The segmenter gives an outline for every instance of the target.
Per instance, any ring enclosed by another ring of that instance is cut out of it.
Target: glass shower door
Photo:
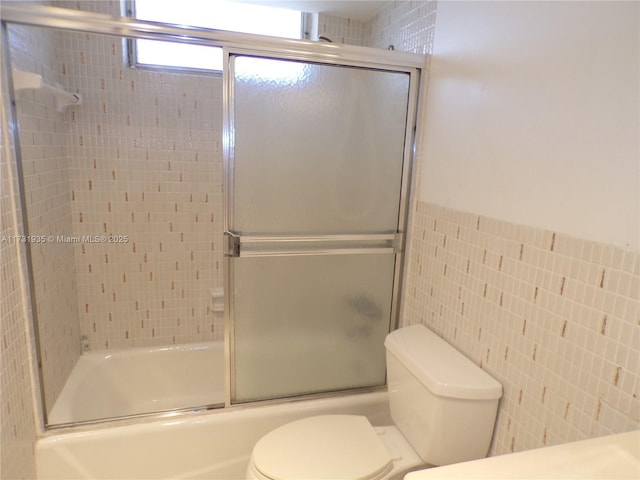
[[[230,55],[228,84],[230,101],[227,106],[227,261],[230,325],[231,403],[235,403],[381,385],[385,384],[385,354],[383,343],[393,321],[394,292],[402,240],[399,230],[406,172],[407,119],[409,107],[410,73],[241,55]]]

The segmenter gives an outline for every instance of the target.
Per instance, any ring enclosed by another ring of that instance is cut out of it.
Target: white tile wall
[[[16,98],[26,197],[26,205],[29,218],[29,233],[33,236],[53,237],[70,232],[72,227],[69,174],[69,164],[65,147],[68,125],[64,114],[57,112],[53,96],[42,90],[18,90]],[[31,250],[35,283],[37,313],[40,327],[40,344],[45,382],[45,402],[51,407],[80,354],[80,328],[78,314],[76,279],[73,246],[48,240],[46,243],[31,242]],[[55,60],[62,54],[55,44],[55,35],[52,31],[15,27],[10,27],[11,54],[13,67],[42,75],[43,79],[51,84],[55,84],[64,79],[55,71]]]
[[[408,274],[403,324],[423,323],[435,331],[501,382],[504,388],[491,454],[500,454],[639,428],[640,417],[640,262],[638,253],[559,234],[457,211],[420,202],[413,216]]]
[[[381,12],[368,22],[368,33],[365,45],[378,48],[388,48],[392,45],[395,50],[422,54],[431,53],[435,26],[436,0],[421,0],[419,1],[398,1],[390,2]]]
[[[38,247],[34,255],[38,283],[44,285],[35,292],[44,317],[60,311],[61,320],[42,321],[45,336],[60,350],[50,329],[74,340],[62,350],[79,353],[81,335],[86,336],[91,349],[182,343],[220,339],[223,335],[223,316],[211,310],[211,289],[222,287],[222,236],[221,77],[136,70],[125,67],[122,39],[24,28],[18,30],[13,40],[15,62],[24,64],[27,70],[47,73],[45,77],[83,95],[83,105],[59,114],[51,106],[52,99],[40,92],[29,92],[20,100],[23,155],[28,179],[31,221],[38,232],[62,234],[79,239],[86,235],[120,239],[124,243],[50,243]],[[90,2],[56,2],[60,6],[118,15],[121,7],[118,1]],[[29,51],[37,51],[42,58],[30,59]],[[51,301],[63,304],[67,309],[52,308]],[[63,369],[57,360],[44,363]],[[51,360],[50,349],[45,348],[45,360]],[[36,44],[49,46],[45,49],[28,48]],[[58,212],[59,220],[51,218],[51,211]],[[36,40],[48,34],[48,41]],[[49,388],[55,398],[58,389]]]
[[[5,122],[7,110],[6,81],[3,70],[0,111],[2,123],[0,129],[0,308],[0,478],[6,479],[35,478],[35,463],[33,449],[36,433],[33,410],[31,379],[31,373],[29,361],[29,344],[21,275],[20,253],[23,246],[11,241],[21,230],[18,224],[19,216],[14,209],[18,203],[16,177],[8,126]]]
[[[369,21],[363,21],[320,13],[318,17],[318,36],[328,36],[333,42],[387,49],[392,45],[395,50],[414,53],[427,54],[431,52],[435,25],[436,0],[422,0],[420,1],[403,1],[381,2],[382,10]]]
[[[2,357],[0,364],[0,441],[2,445],[0,452],[0,477],[8,479],[35,478],[33,443],[36,435],[32,403],[32,392],[28,348],[29,342],[26,329],[17,245],[0,241],[0,314],[0,353]],[[2,223],[0,227],[0,238],[14,237],[16,231],[12,216],[13,204],[8,187],[7,175],[8,171],[7,152],[3,151],[2,158],[0,194],[0,219]]]
[[[323,36],[327,37],[336,43],[365,46],[369,29],[367,23],[359,20],[331,15],[324,13],[319,13],[317,21],[317,31],[318,37]]]
[[[84,105],[73,112],[68,147],[71,165],[71,188],[74,235],[106,235],[123,243],[79,244],[75,248],[79,291],[78,299],[82,330],[93,349],[171,344],[220,339],[223,334],[223,316],[211,311],[211,288],[222,287],[222,222],[221,79],[217,76],[176,74],[129,69],[123,66],[121,39],[65,33],[64,40],[66,82],[82,86]]]
[[[91,348],[114,348],[205,340],[222,336],[222,316],[210,311],[210,289],[222,286],[221,234],[222,230],[221,92],[218,78],[132,70],[123,67],[122,49],[118,39],[76,34],[60,35],[60,64],[54,65],[66,83],[81,92],[85,101],[82,108],[72,109],[67,147],[71,165],[73,232],[75,236],[112,234],[128,236],[129,244],[75,245],[75,261],[77,265],[81,332],[88,337]],[[385,42],[399,23],[418,14],[426,14],[421,22],[393,37],[397,49],[420,51],[430,48],[434,2],[420,2],[404,7],[401,2],[392,4],[372,21],[385,25],[385,33],[379,37]],[[319,30],[340,42],[364,44],[374,27],[355,20],[319,15]],[[120,12],[120,2],[112,0],[101,2],[56,2],[58,6],[115,14]]]

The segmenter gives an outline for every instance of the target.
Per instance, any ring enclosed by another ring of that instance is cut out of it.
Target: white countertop
[[[477,479],[481,478],[502,479],[630,479],[640,480],[640,430],[631,432],[601,437],[488,458],[413,472],[406,475],[404,480],[455,479]]]

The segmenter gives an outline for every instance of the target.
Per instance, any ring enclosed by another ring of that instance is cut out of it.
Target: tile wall
[[[22,230],[19,226],[19,212],[15,211],[18,203],[16,177],[10,138],[11,133],[6,122],[7,112],[6,80],[3,69],[1,105],[0,153],[0,478],[6,479],[35,478],[35,464],[33,446],[36,436],[31,378],[31,366],[29,360],[30,340],[27,328],[26,307],[23,295],[21,252],[23,246],[11,240]]]
[[[0,304],[0,313],[2,320],[0,324],[0,353],[2,357],[0,364],[0,477],[8,479],[35,478],[33,444],[36,435],[34,417],[30,366],[28,353],[29,349],[29,337],[26,329],[25,308],[23,301],[18,246],[7,242],[0,242],[0,293],[2,300]],[[0,238],[13,237],[16,233],[13,215],[14,200],[9,189],[7,154],[3,151],[0,173],[1,177],[0,194]]]
[[[408,277],[404,301],[404,324],[423,323],[443,337],[502,383],[504,388],[491,454],[501,454],[635,429],[640,426],[640,263],[639,253],[521,225],[519,225],[419,202],[414,213],[410,241]]]
[[[68,159],[65,146],[68,130],[67,115],[57,111],[53,96],[40,90],[27,89],[16,92],[16,106],[18,118],[30,236],[44,240],[30,242],[36,297],[36,303],[45,389],[46,406],[51,407],[80,355],[80,328],[78,315],[76,273],[73,245],[54,241],[59,235],[68,235],[72,230],[72,217]],[[41,75],[43,79],[51,84],[55,84],[62,80],[55,66],[61,55],[60,49],[55,46],[55,32],[12,26],[10,30],[12,67]]]
[[[49,294],[63,289],[70,295],[77,289],[78,302],[74,305],[66,296],[51,295],[65,304],[68,319],[79,317],[79,330],[67,321],[45,323],[77,341],[78,334],[86,337],[90,349],[120,348],[221,339],[223,334],[222,315],[211,312],[211,289],[222,287],[221,223],[222,217],[221,96],[220,77],[172,74],[124,68],[123,49],[118,39],[88,35],[56,33],[55,50],[46,64],[54,78],[83,95],[83,107],[70,107],[62,116],[49,108],[46,112],[56,119],[43,124],[55,131],[57,148],[46,153],[58,157],[51,183],[57,188],[61,214],[65,214],[65,224],[56,224],[72,243],[39,246],[36,256],[46,263],[47,258],[65,258],[49,263],[68,269],[75,267],[77,274],[37,276],[47,279]],[[319,15],[319,30],[346,43],[363,44],[373,27],[355,20]],[[121,2],[112,0],[99,2],[73,1],[56,2],[58,6],[118,15]],[[388,9],[387,27],[425,8],[422,4],[412,10],[393,4]],[[80,240],[87,235],[127,242],[96,244]],[[32,162],[34,177],[42,177],[42,162]],[[75,251],[74,259],[67,255],[51,255],[53,251]],[[45,306],[47,300],[39,292],[38,301]],[[27,36],[43,34],[31,28]],[[77,351],[76,347],[67,345],[65,351]],[[383,15],[373,20],[381,25]],[[413,39],[425,37],[422,30]],[[391,39],[388,27],[383,35]],[[59,285],[63,277],[69,285]],[[42,147],[33,157],[43,154]]]
[[[33,60],[25,69],[40,72],[47,67],[50,79],[83,96],[83,106],[68,108],[63,115],[54,111],[46,94],[31,92],[19,101],[24,163],[27,174],[32,229],[47,234],[64,235],[67,240],[36,246],[36,277],[45,286],[36,290],[39,308],[48,315],[60,311],[60,320],[43,321],[44,336],[59,349],[60,343],[50,331],[63,333],[74,342],[61,350],[79,353],[81,335],[92,350],[216,340],[223,337],[223,316],[210,310],[212,289],[222,288],[222,225],[221,80],[219,76],[177,74],[128,69],[124,64],[122,40],[115,38],[56,32],[51,34],[54,41],[40,42],[53,51],[36,50],[47,58]],[[59,6],[117,14],[121,5],[118,1],[100,2],[59,2]],[[28,45],[31,38],[49,34],[37,29],[20,29],[25,39],[15,37],[11,45]],[[29,48],[14,52],[15,63],[24,63]],[[62,303],[67,308],[50,308],[52,301]],[[87,236],[98,239],[99,244],[84,240]],[[43,217],[53,225],[40,225]],[[60,219],[50,216],[54,210]],[[52,264],[52,272],[43,270]],[[47,197],[41,201],[39,191]],[[61,362],[44,362],[56,366]]]
[[[324,36],[330,39],[335,43],[365,46],[369,29],[367,22],[365,22],[350,18],[346,18],[319,12],[317,20],[317,38]]]
[[[223,315],[212,311],[211,289],[222,288],[222,235],[223,219],[221,130],[222,126],[222,92],[220,76],[187,74],[132,69],[125,67],[122,39],[66,33],[61,35],[61,46],[66,56],[61,66],[66,82],[81,89],[85,102],[72,113],[68,150],[71,163],[71,187],[74,236],[95,235],[108,238],[106,243],[82,243],[75,245],[81,330],[87,338],[91,349],[121,348],[219,340],[223,339]],[[117,15],[121,9],[118,1],[60,2],[61,6]]]
[[[496,455],[639,428],[640,416],[640,268],[638,253],[538,229],[478,216],[414,200],[410,223],[407,276],[404,295],[403,325],[423,322],[500,381],[504,391],[490,454]],[[431,53],[435,20],[435,2],[394,2],[370,22],[371,32],[366,44],[383,48],[391,44],[396,50]],[[416,163],[427,161],[418,150]]]
[[[80,72],[78,80],[89,99],[73,118],[72,160],[73,164],[72,187],[75,235],[105,235],[116,243],[76,245],[76,262],[78,267],[80,315],[83,333],[88,336],[91,348],[118,348],[222,339],[222,317],[210,311],[211,289],[222,286],[222,169],[220,139],[220,87],[218,78],[176,75],[124,70],[120,67],[116,78],[90,71],[93,58],[99,58],[98,51],[116,51],[114,63],[120,63],[118,39],[92,39],[73,53],[86,56],[87,71]]]
[[[221,339],[223,334],[223,315],[211,312],[211,289],[222,287],[222,243],[221,85],[219,77],[174,74],[129,69],[124,67],[123,50],[118,39],[76,34],[59,34],[61,55],[54,68],[65,83],[83,94],[83,107],[70,109],[66,150],[69,158],[73,239],[99,235],[117,240],[126,237],[126,243],[89,244],[85,242],[74,245],[81,335],[86,336],[91,349],[122,348]],[[435,2],[420,2],[409,5],[402,2],[392,4],[370,24],[326,15],[319,15],[319,31],[342,42],[362,45],[373,39],[372,28],[385,24],[378,41],[395,41],[403,48],[421,52],[429,42]],[[110,0],[101,2],[73,1],[55,2],[59,6],[117,15],[120,11],[120,1]],[[415,30],[404,30],[400,36],[391,31],[413,15],[425,13],[429,13]]]
[[[501,454],[639,428],[640,414],[638,374],[640,369],[640,289],[638,252],[626,252],[618,248],[431,205],[415,200],[411,222],[402,324],[424,323],[502,382],[504,391],[490,455]],[[397,50],[431,53],[435,20],[435,2],[393,2],[371,22],[371,34],[366,44],[383,48],[392,43]],[[427,161],[418,150],[416,163]]]
[[[424,54],[431,53],[435,24],[436,0],[423,0],[421,1],[396,1],[390,2],[376,15],[368,21],[340,17],[322,13],[318,14],[317,25],[318,36],[327,36],[335,42],[340,43],[386,49],[392,46],[394,50]]]
[[[436,8],[437,2],[434,0],[425,0],[421,1],[392,1],[379,13],[367,23],[368,29],[367,36],[364,45],[386,49],[392,46],[394,50],[423,54],[431,54],[435,24]]]

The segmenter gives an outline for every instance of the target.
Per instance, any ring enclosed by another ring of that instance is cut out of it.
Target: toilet
[[[247,478],[254,480],[396,480],[413,470],[483,458],[488,453],[502,389],[502,385],[446,342],[422,325],[414,325],[391,332],[385,339],[389,404],[393,426],[373,427],[365,417],[356,415],[319,415],[294,421],[277,428],[262,437],[254,447],[247,470]]]

